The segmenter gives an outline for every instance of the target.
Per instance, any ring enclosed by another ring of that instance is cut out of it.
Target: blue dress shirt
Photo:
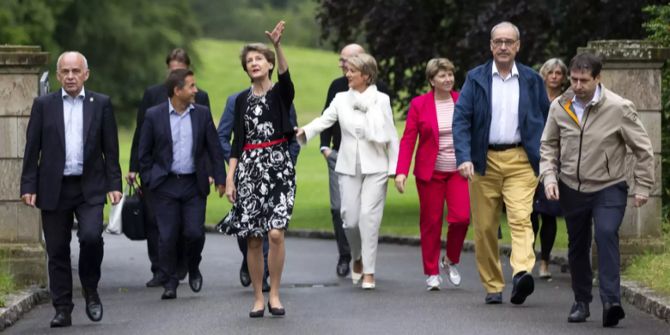
[[[84,147],[83,138],[83,104],[85,96],[84,87],[75,98],[69,96],[62,88],[64,126],[65,148],[65,164],[63,174],[67,176],[79,176],[83,174]]]
[[[193,146],[193,135],[191,117],[191,112],[194,108],[194,105],[189,105],[184,113],[180,115],[176,112],[170,100],[168,99],[169,106],[170,124],[172,140],[172,145],[173,161],[171,167],[171,172],[177,174],[190,174],[195,172],[195,168]]]

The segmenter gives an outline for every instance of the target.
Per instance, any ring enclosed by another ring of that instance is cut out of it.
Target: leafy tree
[[[23,44],[33,44],[42,46],[46,50],[51,50],[57,48],[52,37],[56,24],[55,15],[61,11],[72,0],[59,0],[51,1],[48,7],[44,0],[3,0],[0,10],[0,42],[4,43]]]
[[[147,0],[118,0],[114,1],[94,0],[4,0],[0,11],[0,40],[4,43],[41,45],[43,49],[51,53],[51,69],[55,68],[56,57],[64,50],[76,50],[86,54],[92,73],[86,87],[111,95],[120,121],[124,123],[132,122],[135,108],[145,87],[163,79],[165,75],[164,55],[171,49],[178,46],[188,48],[192,40],[198,36],[200,28],[191,8],[191,0],[163,0],[159,3]]]
[[[112,95],[115,104],[119,110],[127,112],[133,111],[145,87],[164,78],[165,67],[164,56],[169,50],[177,46],[188,47],[199,31],[196,19],[191,10],[189,0],[163,0],[160,5],[150,1],[124,0],[109,1],[99,0],[86,1],[74,1],[58,16],[54,39],[63,49],[80,51],[87,56],[92,73],[87,85],[92,88]]]
[[[669,204],[670,198],[670,156],[666,148],[670,148],[670,67],[667,60],[662,76],[662,101],[663,105],[662,130],[662,170],[662,184],[663,190],[664,216],[666,220],[670,219],[670,208]],[[670,48],[670,4],[654,6],[645,7],[644,11],[651,15],[651,19],[643,25],[648,34],[648,39],[657,42],[663,47]]]
[[[369,52],[375,56],[380,65],[382,79],[389,83],[392,90],[399,93],[398,107],[404,110],[411,98],[427,89],[423,72],[427,61],[432,57],[441,56],[450,58],[457,67],[456,77],[459,82],[463,81],[466,71],[491,58],[489,43],[491,26],[506,20],[516,24],[521,32],[521,50],[516,59],[526,64],[539,66],[548,58],[557,56],[567,60],[574,55],[577,47],[586,45],[586,41],[609,38],[640,38],[644,36],[641,26],[644,18],[641,9],[644,5],[663,2],[659,0],[631,0],[627,1],[583,0],[560,1],[546,0],[531,1],[517,0],[487,0],[477,1],[455,0],[380,0],[366,1],[344,0],[321,0],[316,17],[322,28],[322,39],[337,49],[349,42],[360,41],[366,44]]]

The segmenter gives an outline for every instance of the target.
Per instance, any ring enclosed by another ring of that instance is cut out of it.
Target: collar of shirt
[[[82,88],[78,95],[76,96],[81,100],[83,100],[85,96],[85,90],[83,86]],[[61,94],[63,99],[72,98],[62,87],[61,90]]]
[[[574,96],[572,99],[572,103],[582,108],[582,109],[589,105],[594,105],[599,101],[601,93],[601,86],[602,85],[598,84],[595,91],[593,96],[590,102],[584,105]]]
[[[184,113],[180,115],[176,112],[176,110],[172,104],[171,101],[172,100],[168,98],[169,109],[169,113],[172,114],[174,114],[178,116],[183,116],[187,115],[190,111],[194,109],[193,103],[188,105]]]
[[[519,74],[515,61],[513,64],[511,74],[506,78],[502,78],[497,68],[495,61],[494,61],[492,65],[492,76],[497,76],[501,78],[502,80],[506,80],[514,76],[514,77],[518,77],[520,75]]]

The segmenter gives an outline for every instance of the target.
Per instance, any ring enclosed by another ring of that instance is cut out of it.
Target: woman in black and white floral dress
[[[249,317],[263,317],[265,304],[262,288],[263,269],[262,240],[265,235],[269,235],[270,249],[268,259],[268,267],[271,280],[268,307],[271,315],[284,315],[285,311],[279,299],[279,291],[285,256],[284,235],[291,217],[295,194],[295,170],[288,151],[288,139],[295,134],[289,119],[289,112],[294,96],[294,88],[289,75],[288,68],[280,43],[285,24],[281,20],[271,32],[266,32],[276,51],[278,67],[278,82],[274,85],[270,79],[275,65],[275,53],[261,42],[245,45],[240,55],[242,66],[252,81],[252,86],[237,97],[235,104],[234,138],[231,150],[230,169],[226,185],[226,195],[233,204],[231,211],[223,220],[222,227],[227,227],[225,233],[248,238],[247,260],[254,291],[254,303]]]

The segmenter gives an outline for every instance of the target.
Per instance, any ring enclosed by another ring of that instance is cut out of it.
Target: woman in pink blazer
[[[426,281],[428,291],[439,290],[442,279],[439,273],[438,263],[448,270],[448,277],[451,283],[456,286],[460,285],[461,278],[457,268],[463,243],[468,229],[470,208],[468,186],[468,181],[458,173],[452,137],[452,121],[455,105],[459,94],[453,90],[454,82],[454,66],[447,58],[436,58],[429,61],[426,68],[426,77],[432,88],[430,92],[414,98],[411,102],[404,132],[400,145],[395,182],[398,191],[403,194],[417,137],[419,142],[416,154],[414,171],[420,203],[420,230],[424,272],[428,277]],[[439,261],[445,200],[448,207],[447,221],[448,225],[446,257]]]

